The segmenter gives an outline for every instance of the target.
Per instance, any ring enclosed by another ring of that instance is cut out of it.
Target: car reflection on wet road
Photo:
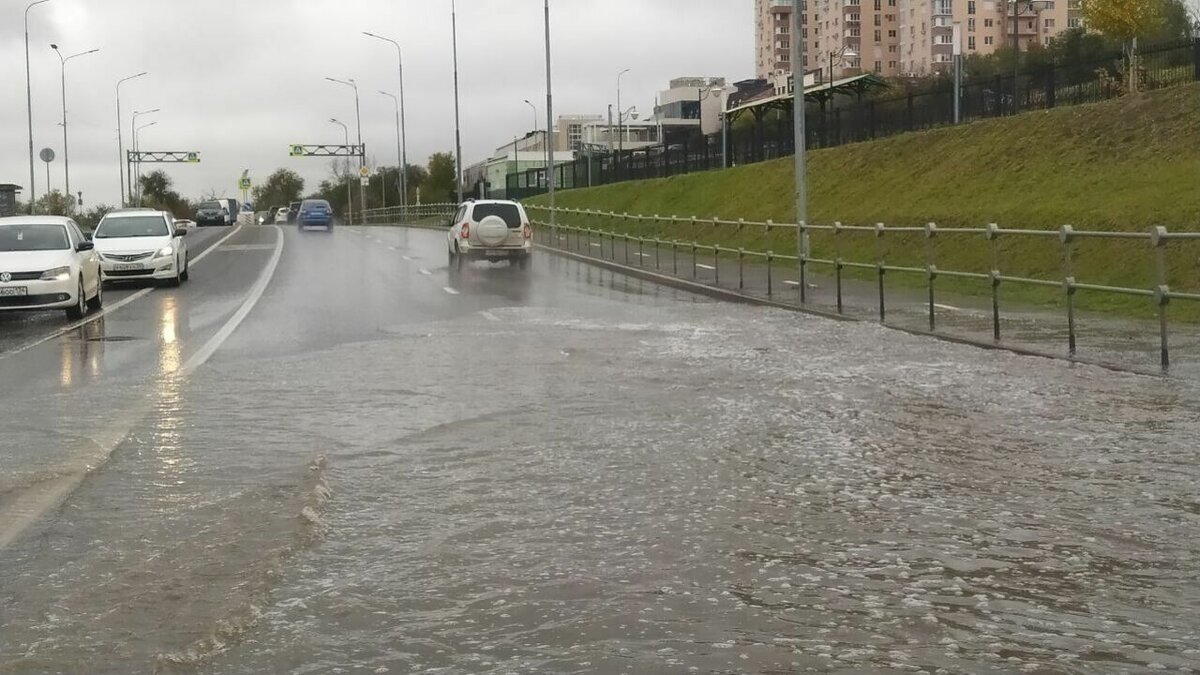
[[[719,302],[543,254],[525,271],[480,263],[451,275],[442,232],[388,228],[339,228],[332,234],[245,227],[198,266],[190,286],[155,291],[73,332],[13,354],[39,336],[36,317],[0,325],[0,448],[0,522],[29,514],[30,495],[72,472],[86,471],[68,493],[44,505],[0,552],[0,672],[840,672],[1049,673],[1200,670],[1200,606],[1195,383],[1137,376],[936,342],[879,328]],[[223,332],[264,278],[265,290],[232,331]],[[193,371],[180,368],[215,343],[211,357]],[[264,277],[278,244],[279,266]]]

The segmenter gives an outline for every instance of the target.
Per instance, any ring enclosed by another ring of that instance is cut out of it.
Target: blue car
[[[310,227],[322,227],[332,232],[334,225],[334,217],[332,208],[326,200],[316,199],[307,199],[301,203],[297,219],[299,229],[303,230]]]

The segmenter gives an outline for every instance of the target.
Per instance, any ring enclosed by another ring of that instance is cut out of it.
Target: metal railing
[[[405,207],[398,206],[364,210],[361,214],[363,224],[373,225],[394,224],[417,225],[443,225],[457,210],[458,206],[451,203],[436,203],[430,204],[413,205]]]
[[[1079,327],[1076,295],[1082,291],[1144,299],[1158,317],[1159,364],[1164,372],[1171,366],[1169,306],[1172,301],[1200,301],[1200,292],[1175,291],[1169,283],[1167,253],[1187,242],[1200,243],[1200,232],[1173,232],[1161,226],[1143,232],[1078,230],[1067,224],[1056,230],[1002,228],[993,223],[984,227],[890,226],[880,223],[870,226],[834,224],[822,225],[636,214],[557,208],[554,229],[545,221],[535,220],[538,243],[580,255],[734,291],[746,291],[748,270],[754,268],[767,298],[803,308],[811,304],[809,288],[814,268],[826,270],[832,275],[835,293],[834,314],[846,316],[845,289],[851,275],[874,282],[878,322],[887,325],[889,292],[923,290],[928,332],[938,334],[938,279],[968,280],[989,286],[991,337],[996,346],[1015,349],[1002,343],[1001,291],[1006,287],[1051,288],[1061,301],[1066,321],[1067,358],[1077,359]],[[1126,248],[1131,261],[1139,248],[1151,254],[1146,276],[1152,283],[1141,287],[1081,281],[1074,276],[1079,246],[1083,241],[1106,241]],[[1016,239],[1036,239],[1043,253],[1056,246],[1057,274],[1019,274],[1002,272],[1001,242]],[[986,263],[982,269],[951,269],[938,266],[940,238],[965,237],[986,247]],[[755,230],[768,239],[774,230],[794,233],[795,254],[724,246],[719,241],[703,242],[695,235],[706,232],[709,239],[727,239]],[[845,255],[846,238],[855,236],[874,239],[874,257],[855,260]],[[911,275],[924,280],[915,284],[887,284],[888,274]],[[799,280],[785,282],[778,273],[783,263]],[[691,237],[662,238],[662,231],[691,233]],[[794,301],[782,295],[784,283],[795,287]],[[526,204],[528,211],[549,215],[550,208]],[[653,230],[655,235],[631,234],[631,230]],[[888,241],[900,245],[899,251],[888,250]],[[813,237],[822,239],[814,248]],[[1177,252],[1195,254],[1195,249]]]

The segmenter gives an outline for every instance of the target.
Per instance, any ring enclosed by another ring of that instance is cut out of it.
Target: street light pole
[[[138,162],[136,160],[127,162],[128,179],[128,186],[131,193],[131,199],[136,200],[140,205],[140,185],[135,184],[133,176],[133,165]],[[157,108],[152,110],[140,111],[135,111],[132,116],[131,125],[131,138],[134,143],[133,149],[136,154],[138,150],[136,142],[136,126],[137,118],[142,115],[157,113],[161,110]],[[140,177],[140,165],[138,171]]]
[[[140,152],[140,144],[139,137],[141,131],[155,125],[159,122],[155,121],[136,128],[134,132],[134,136],[133,140],[135,153]],[[140,183],[141,174],[140,171],[140,160],[137,164],[138,183],[137,192],[137,204],[139,207],[143,206],[143,195]]]
[[[463,175],[461,141],[460,111],[458,67],[456,1],[451,0],[452,10],[452,38],[453,60],[453,71],[455,119],[456,153],[456,185],[457,203],[463,203]]]
[[[533,134],[536,142],[536,136],[538,129],[538,124],[537,113],[535,105],[527,99],[525,99],[524,103],[530,106],[532,111],[533,119]]]
[[[401,199],[400,204],[403,209],[406,205],[406,198],[404,194],[406,186],[404,175],[406,168],[404,162],[403,142],[401,114],[401,104],[398,98],[394,95],[381,90],[378,92],[394,100],[395,109],[398,161],[400,165],[400,179],[398,182],[398,188],[401,194]]]
[[[33,214],[36,191],[34,186],[35,178],[34,143],[33,134],[32,111],[31,82],[29,48],[29,11],[34,7],[50,0],[36,0],[27,6],[24,13],[24,30],[27,85],[28,144],[30,175],[29,200],[29,213]]]
[[[549,0],[545,0],[544,4],[545,20],[546,77],[547,101],[547,119],[546,136],[548,141],[553,129],[553,103],[552,84],[550,11]],[[554,159],[554,146],[547,142],[547,165],[550,211],[550,222],[552,231],[555,235],[555,241],[557,244],[557,236],[555,205],[555,191],[556,183]]]
[[[361,128],[360,101],[358,87],[354,79],[340,80],[334,78],[326,77],[325,79],[335,83],[343,84],[350,87],[354,90],[356,110],[356,133],[358,142],[358,146],[357,150],[360,161],[360,176],[361,170],[365,165],[365,150],[362,143]],[[360,208],[365,211],[366,207],[366,195],[365,188],[360,181]]]
[[[624,139],[621,100],[621,77],[632,69],[627,68],[621,71],[617,77],[617,100],[618,122],[618,153],[623,152],[623,137]]]
[[[116,86],[116,101],[117,119],[119,168],[121,206],[126,207],[126,193],[125,178],[126,172],[122,167],[127,161],[124,152],[122,136],[121,108],[120,99],[120,87],[124,82],[141,77],[148,73],[142,71],[141,73],[131,76],[119,80]]]
[[[64,160],[65,182],[66,194],[69,200],[71,195],[69,171],[69,160],[66,99],[66,90],[65,67],[67,62],[75,58],[98,52],[100,49],[94,49],[69,56],[64,58],[57,44],[50,44],[51,47],[60,58],[61,66],[63,128],[64,144]]]
[[[347,197],[347,220],[349,225],[353,225],[352,196],[351,179],[349,165],[349,156],[346,160],[347,183],[346,181]],[[348,126],[335,118],[331,118],[329,121],[342,127],[344,132],[344,145],[349,146]]]
[[[794,156],[794,189],[795,215],[797,226],[797,248],[799,268],[799,285],[801,300],[805,295],[805,257],[807,253],[807,241],[805,230],[807,211],[806,158],[805,104],[802,42],[796,38],[801,35],[804,0],[792,0],[791,55],[793,90],[793,127],[795,151]]]
[[[397,41],[364,31],[365,35],[391,43],[396,47],[398,59],[399,99],[398,107],[400,147],[400,177],[401,207],[407,207],[407,155],[406,132],[406,110],[405,106],[403,56],[402,48]]]

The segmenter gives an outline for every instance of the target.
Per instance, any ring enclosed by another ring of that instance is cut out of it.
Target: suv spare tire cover
[[[482,219],[475,228],[478,237],[481,242],[486,245],[493,246],[499,245],[504,243],[508,236],[509,230],[505,221],[500,216],[490,215]]]

